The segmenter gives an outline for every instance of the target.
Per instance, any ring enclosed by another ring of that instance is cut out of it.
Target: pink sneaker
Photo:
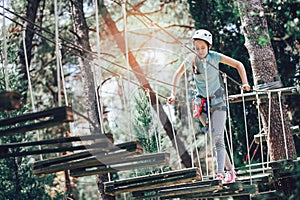
[[[227,183],[231,183],[235,182],[236,174],[235,176],[235,171],[227,171],[225,174],[224,182]]]
[[[222,173],[218,173],[216,177],[216,180],[221,180],[223,184],[224,180],[224,175]]]

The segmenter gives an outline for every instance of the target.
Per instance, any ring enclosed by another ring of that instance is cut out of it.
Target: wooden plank
[[[57,164],[65,163],[71,161],[77,160],[94,156],[101,156],[102,154],[106,154],[109,152],[113,152],[121,154],[119,150],[125,150],[125,152],[132,154],[139,154],[143,152],[142,144],[138,141],[132,141],[130,142],[122,143],[112,146],[109,147],[105,149],[99,149],[86,151],[74,153],[68,155],[64,155],[60,157],[54,158],[50,158],[45,160],[37,161],[33,163],[33,169],[43,168],[49,166]]]
[[[237,188],[236,186],[238,185],[233,185],[233,187],[224,188],[220,190],[217,190],[213,192],[209,191],[210,192],[199,192],[201,193],[196,192],[191,194],[177,195],[172,196],[172,198],[187,199],[195,199],[199,198],[203,199],[226,198],[242,196],[248,196],[248,198],[251,194],[255,194],[258,192],[258,188],[257,185],[243,185],[242,189],[241,187]],[[162,197],[159,199],[168,199],[171,197]]]
[[[41,149],[35,150],[26,151],[14,152],[10,153],[10,152],[5,153],[1,152],[0,157],[0,158],[17,157],[32,155],[47,154],[54,153],[58,153],[70,151],[86,150],[91,149],[103,149],[107,148],[107,144],[104,144],[100,142],[101,143],[97,143],[86,145],[74,145],[62,147],[48,148]]]
[[[169,154],[165,153],[159,153],[155,155],[145,155],[137,156],[140,158],[132,158],[131,162],[130,163],[130,158],[126,159],[126,157],[123,161],[122,164],[115,165],[113,164],[108,167],[105,166],[110,163],[105,163],[105,165],[94,166],[93,168],[84,168],[72,170],[70,171],[70,175],[74,177],[91,176],[91,175],[102,174],[110,173],[115,172],[130,170],[141,168],[145,168],[157,166],[165,165],[169,163]],[[138,162],[133,159],[137,159],[143,162]],[[149,159],[149,156],[153,157],[151,158],[153,159]]]
[[[19,109],[21,108],[21,94],[17,92],[13,91],[5,91],[0,93],[0,111],[7,111]]]
[[[241,185],[236,183],[232,183],[234,184],[230,184],[231,186],[224,187],[220,185],[211,185],[213,186],[207,185],[202,185],[194,187],[182,188],[175,189],[164,191],[165,190],[160,191],[161,197],[170,197],[175,198],[179,196],[191,195],[198,194],[205,194],[222,192],[223,193],[229,190],[230,190],[236,193],[242,190],[241,187]]]
[[[280,196],[282,199],[281,193],[275,190],[269,190],[271,191],[260,192],[256,194],[252,194],[251,197],[252,200],[260,200],[265,199],[263,200],[272,199],[280,199]]]
[[[103,141],[103,143],[108,142],[106,143],[111,143],[110,139],[105,136],[106,135],[100,134],[94,134],[96,135],[91,135],[75,136],[58,138],[52,139],[35,141],[25,142],[21,142],[4,144],[0,144],[0,149],[5,148],[11,148],[24,147],[41,145],[45,145],[63,143],[68,143],[80,141],[86,141],[93,140],[93,141],[97,139],[97,142]]]
[[[219,190],[223,188],[221,181],[217,180],[211,180],[207,181],[197,181],[179,184],[175,184],[170,186],[167,186],[159,187],[151,189],[138,191],[133,191],[131,195],[137,199],[139,199],[156,198],[165,196],[166,197],[171,197],[174,195],[192,194],[193,193],[206,192],[210,191],[213,192],[217,190]]]
[[[122,151],[119,150],[110,154],[106,152],[108,151],[94,151],[90,153],[92,154],[79,154],[79,157],[75,157],[71,155],[69,156],[64,156],[64,159],[58,158],[57,159],[53,158],[50,160],[42,161],[36,164],[34,162],[33,169],[33,173],[36,174],[46,174],[67,170],[80,168],[88,166],[98,165],[103,163],[108,162],[111,160],[118,159],[125,157],[129,155],[140,153],[140,152],[137,148],[139,148],[139,145],[136,145],[136,151],[133,151],[131,146],[128,152],[127,149],[122,149]],[[71,159],[77,158],[77,160],[69,160],[69,162],[65,161],[71,158],[73,158]],[[87,158],[88,157],[83,157],[84,155],[89,156],[91,156]]]
[[[272,168],[270,167],[265,167],[261,168],[254,168],[248,169],[250,168],[245,168],[237,170],[236,175],[239,176],[249,175],[251,172],[251,174],[264,173],[268,173],[272,172]]]
[[[113,195],[121,193],[148,189],[169,185],[177,184],[191,181],[200,180],[200,175],[199,168],[187,168],[189,169],[185,169],[173,171],[150,175],[133,178],[131,178],[123,180],[113,181],[104,183],[105,193]]]
[[[103,152],[93,156],[89,158],[85,158],[78,160],[65,163],[63,163],[52,165],[45,167],[38,167],[40,168],[35,167],[33,170],[33,173],[36,174],[47,174],[56,172],[60,171],[69,170],[86,167],[89,166],[96,166],[94,165],[104,166],[105,161],[106,161],[110,159],[115,159],[119,158],[119,160],[121,156],[127,156],[132,154],[134,153],[130,152],[125,151],[121,153],[112,154],[108,155],[107,154]]]
[[[17,133],[25,132],[48,127],[54,126],[65,122],[69,122],[73,121],[72,107],[62,106],[64,107],[59,107],[44,111],[26,114],[19,116],[11,118],[0,120],[0,136],[4,136],[11,135]]]
[[[236,177],[236,181],[239,181],[243,183],[244,184],[250,184],[251,182],[254,183],[258,184],[261,183],[268,184],[272,182],[272,177],[271,173],[260,173],[262,174],[257,174],[250,176],[238,176]]]

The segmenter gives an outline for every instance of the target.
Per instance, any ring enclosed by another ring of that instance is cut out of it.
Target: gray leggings
[[[221,103],[216,105],[212,106],[210,110],[211,114],[210,119],[211,117],[212,134],[213,140],[214,150],[216,154],[217,164],[217,173],[224,173],[224,167],[226,166],[227,170],[232,170],[232,166],[228,155],[225,146],[224,135],[224,131],[226,120],[226,109],[223,109],[225,105],[225,103]],[[206,114],[207,113],[203,112],[200,117],[200,120],[203,125],[205,125]]]

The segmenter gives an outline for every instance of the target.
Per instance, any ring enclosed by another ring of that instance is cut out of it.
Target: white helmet
[[[212,45],[212,34],[208,31],[204,29],[200,29],[196,31],[193,36],[192,39],[199,39],[203,40],[207,42],[211,45]]]

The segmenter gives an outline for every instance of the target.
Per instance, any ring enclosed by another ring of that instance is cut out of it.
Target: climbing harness
[[[200,116],[203,111],[207,111],[207,109],[204,110],[204,106],[208,105],[207,104],[206,101],[207,99],[205,98],[196,96],[192,101],[192,105],[193,115],[194,118],[200,118]],[[208,121],[207,122],[208,124]]]

